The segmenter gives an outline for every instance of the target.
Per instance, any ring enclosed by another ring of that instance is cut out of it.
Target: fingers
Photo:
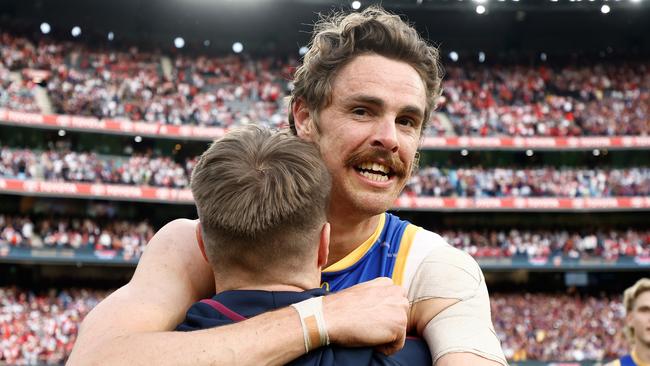
[[[394,285],[390,278],[383,277],[351,287],[338,293],[327,296],[324,300],[324,315],[331,341],[336,343],[349,346],[365,345],[370,346],[382,345],[382,352],[389,354],[395,352],[403,347],[408,319],[409,303],[404,289],[400,286]]]
[[[406,336],[404,335],[407,333],[403,333],[401,337],[394,342],[381,345],[374,347],[375,351],[379,352],[387,356],[393,355],[399,351],[404,347],[405,343]]]

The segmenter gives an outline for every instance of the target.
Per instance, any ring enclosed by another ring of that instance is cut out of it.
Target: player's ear
[[[327,262],[329,252],[330,234],[330,225],[327,221],[323,226],[321,230],[319,238],[320,238],[319,248],[318,253],[318,264],[319,268],[323,268]]]
[[[310,110],[302,98],[296,98],[291,107],[291,113],[292,113],[296,130],[297,136],[305,140],[310,141],[314,141],[315,124],[313,117],[314,117]]]
[[[626,314],[625,321],[625,325],[631,327],[632,325],[632,316],[631,312],[629,312]]]
[[[206,262],[210,263],[206,254],[201,227],[201,223],[197,220],[196,232],[196,236],[201,253]]]

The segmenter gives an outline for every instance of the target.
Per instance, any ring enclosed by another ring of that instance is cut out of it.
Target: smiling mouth
[[[392,169],[382,164],[370,162],[366,162],[361,164],[353,167],[358,172],[363,176],[371,180],[379,182],[386,182],[395,175]]]

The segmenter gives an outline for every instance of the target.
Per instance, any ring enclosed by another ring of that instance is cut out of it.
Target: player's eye
[[[363,116],[368,114],[368,110],[365,108],[361,107],[357,107],[352,110],[352,113],[356,115]]]

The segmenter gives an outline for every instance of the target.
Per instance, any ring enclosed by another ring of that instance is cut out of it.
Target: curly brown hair
[[[398,16],[390,13],[377,6],[371,6],[360,12],[347,14],[337,13],[323,17],[315,24],[312,39],[302,64],[295,72],[293,82],[294,86],[289,102],[289,122],[292,132],[296,133],[295,122],[291,110],[297,99],[301,99],[311,111],[316,113],[331,102],[332,83],[337,71],[358,55],[372,53],[407,63],[415,69],[425,83],[427,95],[427,105],[425,109],[425,123],[427,122],[441,92],[441,83],[443,72],[439,59],[439,52],[437,48],[428,44],[418,33],[415,28],[404,21]]]

